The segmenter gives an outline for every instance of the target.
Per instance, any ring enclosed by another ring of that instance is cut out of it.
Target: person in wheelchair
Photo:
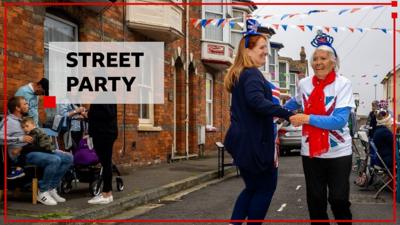
[[[66,200],[60,196],[58,194],[56,189],[67,170],[71,167],[73,160],[72,154],[56,150],[51,154],[44,152],[32,151],[27,153],[24,161],[28,164],[43,168],[43,176],[39,181],[38,201],[46,205],[55,205],[59,202],[65,202]],[[5,131],[4,126],[1,127],[0,132],[0,144],[3,144],[5,140],[7,141],[8,153],[12,161],[17,161],[19,157],[17,151],[15,150],[22,149],[27,145],[34,142],[35,139],[25,133],[21,126],[21,122],[24,115],[27,115],[29,108],[28,104],[24,97],[16,96],[10,98],[8,102],[8,107],[9,113],[5,119],[7,120],[7,138],[4,140],[4,135]]]
[[[373,135],[373,141],[377,149],[378,153],[382,158],[389,170],[393,173],[393,134],[391,130],[393,124],[393,120],[388,110],[382,108],[377,110],[376,115],[377,125]],[[377,165],[384,168],[380,160],[373,160],[371,157],[371,165]]]

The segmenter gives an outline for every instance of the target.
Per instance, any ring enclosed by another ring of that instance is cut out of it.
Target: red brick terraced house
[[[141,166],[155,164],[171,160],[195,158],[204,150],[206,154],[211,151],[215,151],[215,141],[222,141],[229,125],[229,115],[230,97],[223,87],[223,79],[226,69],[231,65],[238,40],[238,31],[242,28],[226,26],[222,29],[211,26],[204,28],[196,28],[191,25],[190,18],[228,18],[245,16],[255,10],[254,6],[183,6],[176,4],[171,5],[149,6],[144,5],[128,6],[23,6],[7,7],[7,98],[13,95],[19,87],[29,82],[36,82],[49,74],[48,43],[60,41],[99,42],[120,42],[153,41],[164,42],[165,51],[164,60],[164,104],[144,105],[118,105],[118,115],[119,135],[114,147],[113,159],[116,164],[127,166]],[[42,123],[51,123],[55,110],[44,110],[40,104],[40,119]],[[3,30],[0,31],[0,66],[3,70],[4,46]],[[149,0],[119,0],[116,2],[149,2]],[[0,92],[0,108],[3,113],[4,94]],[[0,8],[0,23],[3,23],[3,3]],[[180,3],[180,0],[160,0],[169,3]],[[230,0],[213,0],[209,2],[230,2]],[[1,76],[0,84],[3,88],[3,76]],[[110,2],[107,0],[100,0],[96,2]],[[62,1],[44,1],[48,2],[64,2]]]

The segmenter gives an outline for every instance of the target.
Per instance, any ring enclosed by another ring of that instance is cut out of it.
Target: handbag
[[[90,148],[89,145],[89,138],[84,138],[80,140],[79,145],[78,147],[74,153],[74,164],[77,165],[91,165],[95,164],[99,162],[99,159],[94,149]]]

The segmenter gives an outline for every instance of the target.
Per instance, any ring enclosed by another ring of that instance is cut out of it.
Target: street
[[[162,219],[170,219],[175,220],[184,219],[188,220],[205,219],[229,219],[235,201],[243,186],[242,180],[238,176],[234,176],[216,184],[211,184],[197,191],[181,194],[185,196],[174,196],[162,199],[158,202],[137,208],[129,212],[125,213],[124,219],[147,220]],[[302,170],[301,158],[297,153],[280,158],[280,164],[278,186],[267,215],[266,219],[308,219],[304,178]],[[392,202],[391,193],[386,191],[377,200],[373,198],[374,190],[362,191],[352,183],[354,179],[354,171],[351,178],[351,196],[353,219],[392,219]],[[140,223],[143,224],[161,224],[159,223]],[[198,223],[179,223],[182,224],[200,224]],[[217,224],[215,223],[200,223],[203,224]],[[295,224],[293,223],[278,223],[281,224]],[[117,216],[113,219],[122,219]],[[329,212],[331,220],[333,215]]]

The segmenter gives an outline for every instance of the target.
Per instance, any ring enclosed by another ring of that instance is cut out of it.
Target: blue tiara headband
[[[320,46],[324,45],[330,47],[333,51],[336,58],[337,58],[337,54],[335,49],[333,48],[332,44],[334,40],[335,39],[331,36],[324,33],[320,30],[318,30],[318,32],[315,38],[311,41],[311,45],[317,48]]]
[[[258,28],[260,27],[260,23],[257,21],[253,19],[248,19],[246,22],[246,31],[241,33],[245,34],[244,35],[245,39],[245,48],[248,48],[249,41],[249,37],[253,35],[262,35],[262,34],[257,32]]]

